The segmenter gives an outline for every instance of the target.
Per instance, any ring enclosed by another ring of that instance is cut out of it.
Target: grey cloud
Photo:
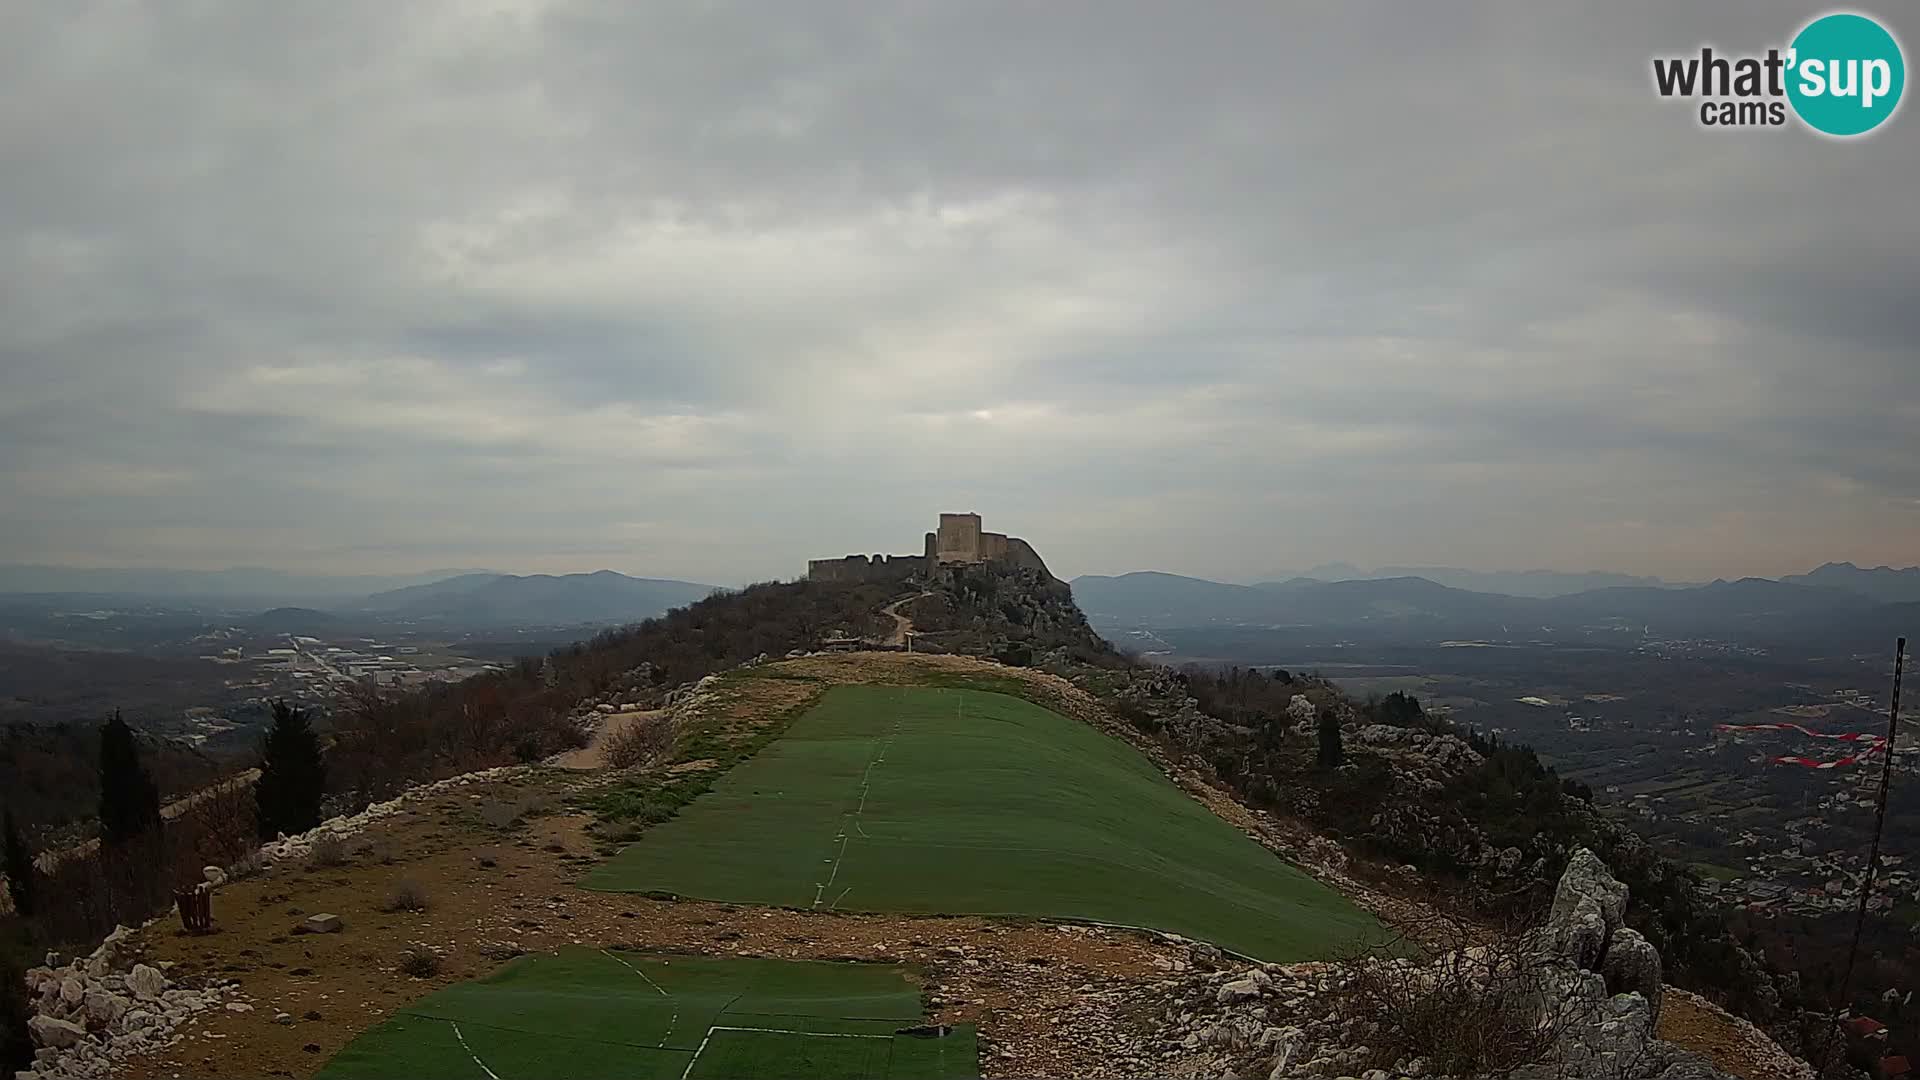
[[[1794,570],[1832,557],[1894,562],[1920,548],[1920,470],[1900,448],[1917,415],[1916,233],[1906,181],[1920,161],[1911,108],[1869,141],[1837,144],[1797,131],[1710,133],[1649,88],[1652,54],[1774,45],[1814,12],[1788,4],[1521,11],[1506,5],[851,4],[650,6],[532,1],[498,5],[206,5],[187,10],[23,3],[0,15],[0,148],[0,510],[0,559],[387,570],[475,562],[540,569],[615,568],[724,581],[792,574],[809,554],[909,546],[935,509],[975,508],[1036,541],[1063,572],[1154,567],[1243,578],[1319,561],[1612,568],[1686,576]]]

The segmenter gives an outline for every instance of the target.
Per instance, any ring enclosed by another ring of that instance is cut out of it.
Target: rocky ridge
[[[1663,995],[1658,952],[1621,922],[1627,891],[1592,853],[1581,848],[1560,880],[1553,912],[1545,926],[1512,953],[1468,950],[1471,956],[1444,955],[1423,961],[1381,956],[1352,962],[1214,966],[1198,956],[1192,970],[1162,987],[1154,1025],[1133,1049],[1172,1075],[1277,1080],[1295,1077],[1345,1077],[1366,1080],[1459,1080],[1478,1073],[1451,1073],[1419,1053],[1396,1054],[1395,1017],[1355,1010],[1352,983],[1372,971],[1407,986],[1448,985],[1458,971],[1474,972],[1489,993],[1503,977],[1529,992],[1511,997],[1521,1026],[1549,1032],[1536,1057],[1506,1074],[1520,1080],[1732,1080],[1708,1061],[1657,1038],[1654,1031]],[[1775,1048],[1769,1069],[1783,1080],[1811,1080],[1812,1070]]]

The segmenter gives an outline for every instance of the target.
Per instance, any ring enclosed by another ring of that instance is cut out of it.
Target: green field
[[[413,1004],[343,1048],[319,1074],[321,1080],[414,1080],[419,1077],[526,1078],[565,1076],[579,1080],[713,1080],[774,1076],[820,1080],[970,1080],[978,1075],[976,1036],[967,1025],[940,1036],[918,1028],[925,1023],[918,989],[897,965],[669,955],[570,948],[555,955],[519,958],[486,979],[451,986]]]
[[[735,767],[712,789],[588,876],[586,887],[612,891],[660,891],[701,899],[830,910],[1013,915],[1082,919],[1174,931],[1274,962],[1329,956],[1361,936],[1380,936],[1376,921],[1221,820],[1169,783],[1143,755],[1116,739],[1019,698],[973,690],[840,685],[761,753]]]

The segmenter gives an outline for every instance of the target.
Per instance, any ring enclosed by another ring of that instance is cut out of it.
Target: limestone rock
[[[90,1022],[102,1026],[110,1025],[119,1020],[127,1011],[129,1004],[124,997],[101,990],[90,990],[85,993],[84,1002],[85,1012]]]
[[[1606,920],[1598,902],[1592,896],[1581,896],[1563,916],[1557,909],[1549,923],[1555,954],[1584,970],[1597,970],[1604,959],[1608,936]]]
[[[68,1006],[78,1006],[84,1001],[85,988],[81,978],[70,976],[61,982],[60,995],[60,1000]]]
[[[1232,1004],[1257,999],[1261,992],[1261,986],[1250,976],[1223,983],[1218,989],[1215,1000],[1220,1004]]]
[[[1661,959],[1655,947],[1639,933],[1629,928],[1622,928],[1615,933],[1607,946],[1601,969],[1610,993],[1640,993],[1648,1002],[1651,1022],[1658,1022],[1663,987]]]
[[[141,999],[155,999],[165,990],[167,981],[160,971],[145,964],[137,964],[128,977],[128,987]]]
[[[1604,863],[1590,850],[1583,847],[1574,852],[1559,882],[1547,923],[1560,932],[1553,934],[1557,942],[1578,944],[1583,950],[1591,943],[1591,918],[1598,916],[1600,934],[1599,949],[1593,952],[1589,961],[1584,962],[1563,951],[1562,955],[1591,970],[1604,954],[1606,943],[1614,932],[1623,926],[1627,894],[1626,886],[1614,878]]]
[[[86,1037],[86,1029],[78,1024],[45,1016],[34,1016],[28,1022],[29,1030],[37,1044],[45,1048],[64,1049],[73,1046]]]

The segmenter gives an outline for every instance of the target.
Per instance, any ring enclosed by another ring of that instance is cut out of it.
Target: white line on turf
[[[706,1048],[715,1032],[730,1031],[797,1035],[811,1037],[893,1040],[894,1036],[889,1034],[839,1033],[799,1031],[799,1030],[717,1025],[709,1027],[682,1073],[681,1080],[687,1080],[699,1058]]]
[[[718,1025],[709,1029],[709,1033],[717,1031],[734,1031],[798,1035],[810,1037],[831,1037],[892,1040],[894,1034],[815,1032],[791,1029],[772,1029],[768,1028]]]
[[[457,1039],[477,1066],[492,1080],[502,1080],[499,1076],[490,1069],[473,1051],[464,1038],[457,1023],[450,1020],[448,1022]]]
[[[628,963],[623,959],[603,948],[601,952],[637,975],[657,992],[668,999],[674,1006],[668,1027],[657,1045],[663,1048],[678,1023],[677,1001],[642,970]]]
[[[884,762],[886,754],[899,728],[900,720],[897,716],[893,727],[881,742],[876,755],[864,770],[860,797],[856,810],[849,815],[844,814],[839,829],[833,838],[840,841],[840,848],[832,860],[832,868],[828,879],[824,882],[816,882],[816,894],[811,907],[817,908],[823,900],[825,891],[834,883],[850,839],[846,829],[846,822],[850,816],[855,829],[863,838],[867,838],[860,820],[870,791],[872,774],[875,766]]]

